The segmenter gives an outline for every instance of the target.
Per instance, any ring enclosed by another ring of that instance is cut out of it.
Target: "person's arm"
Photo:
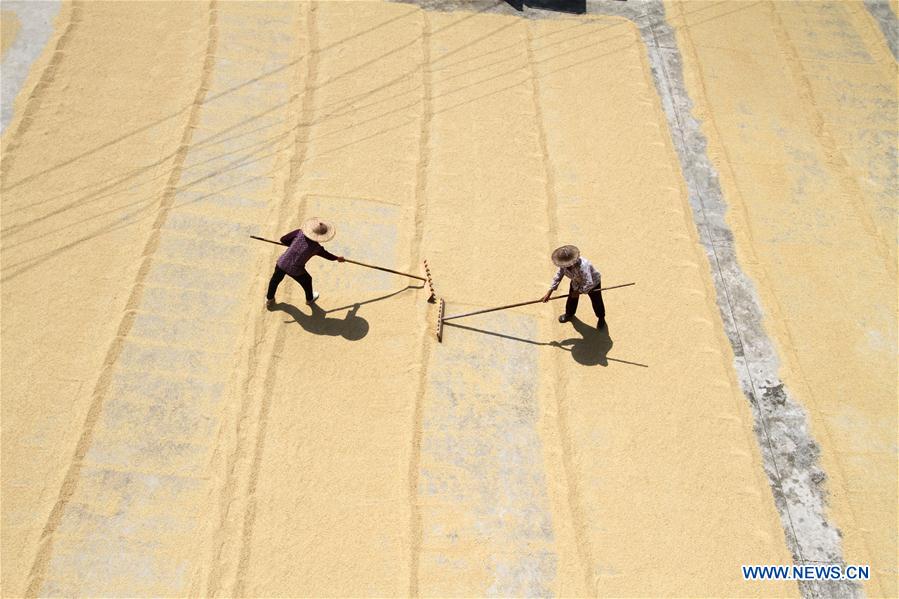
[[[319,251],[319,255],[324,258],[328,260],[333,261],[344,262],[344,256],[336,256],[327,251],[324,247],[321,247]]]
[[[544,303],[548,301],[551,295],[558,287],[564,275],[562,268],[559,268],[551,283],[551,287],[543,297],[542,300]]]
[[[591,264],[590,271],[591,269],[591,274],[593,278],[593,286],[595,287],[601,284],[601,273]]]
[[[564,275],[563,269],[559,268],[551,283],[550,292],[555,291],[558,287]]]
[[[598,274],[596,270],[588,260],[581,258],[582,262],[580,266],[584,287],[582,291],[591,290],[598,282]]]
[[[280,238],[281,243],[286,245],[290,245],[300,232],[300,228],[285,235]]]

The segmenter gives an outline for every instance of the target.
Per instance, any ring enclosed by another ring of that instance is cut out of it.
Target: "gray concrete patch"
[[[53,22],[60,9],[60,0],[38,1],[3,1],[1,10],[14,12],[20,21],[20,28],[15,40],[4,57],[0,66],[0,106],[0,132],[4,132],[13,115],[14,102],[24,83],[33,63],[42,52],[53,33]]]
[[[549,596],[552,592],[558,561],[553,548],[554,536],[543,469],[538,424],[539,411],[535,378],[538,357],[536,347],[513,340],[481,337],[459,327],[448,333],[457,340],[431,355],[430,376],[423,418],[419,496],[422,506],[423,540],[420,566],[430,580],[453,580],[469,572],[486,573],[491,583],[485,592],[486,596]],[[500,329],[527,339],[537,334],[534,318],[526,315],[494,314],[492,319]],[[422,589],[422,594],[452,595],[452,587]],[[473,555],[471,547],[480,548]]]
[[[888,0],[864,0],[864,4],[866,8],[878,24],[892,53],[894,59],[899,60],[899,23],[897,23],[897,17],[893,12]]]
[[[149,285],[145,287],[140,309],[150,312],[162,314],[168,312],[184,315],[201,314],[208,320],[234,320],[234,312],[239,305],[238,299],[234,296],[222,293],[218,290],[194,289],[187,288],[179,281],[177,285],[171,286],[163,286]]]
[[[65,520],[57,533],[60,539],[65,541],[52,557],[50,570],[74,572],[76,577],[60,581],[50,580],[42,590],[42,596],[84,595],[97,597],[123,595],[121,588],[133,588],[135,582],[165,595],[165,589],[184,586],[187,573],[181,557],[159,551],[160,546],[172,537],[197,528],[198,520],[193,515],[157,512],[154,506],[188,494],[202,502],[203,480],[188,477],[119,471],[103,468],[87,467],[79,484],[89,501],[71,504],[68,509],[73,516]]]
[[[426,10],[433,10],[443,12],[450,12],[459,10],[482,13],[514,15],[520,15],[524,14],[516,10],[504,0],[396,0],[402,3],[414,4]]]

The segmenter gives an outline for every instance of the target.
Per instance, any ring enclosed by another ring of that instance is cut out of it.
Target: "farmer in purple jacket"
[[[293,231],[281,237],[280,241],[290,246],[278,259],[268,287],[266,306],[270,309],[274,307],[275,301],[275,292],[285,275],[289,275],[299,283],[304,290],[307,304],[312,304],[319,298],[319,294],[313,291],[311,275],[307,272],[305,265],[313,256],[317,255],[332,261],[344,262],[344,257],[336,256],[325,250],[321,243],[326,242],[333,238],[336,232],[332,225],[315,217],[306,221],[301,228]]]

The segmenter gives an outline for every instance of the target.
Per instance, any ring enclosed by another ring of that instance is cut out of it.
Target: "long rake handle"
[[[353,263],[354,264],[373,269],[391,273],[415,279],[422,281],[426,281],[426,278],[419,276],[390,269],[378,266],[372,265],[357,261],[348,258],[344,258],[345,262]]]
[[[265,238],[253,235],[250,235],[251,238],[265,242],[266,242],[278,245],[284,246],[288,245],[278,241],[272,240]]]
[[[543,302],[542,297],[541,299],[528,301],[491,308],[471,312],[442,318],[443,323],[450,320],[491,312],[539,303]],[[601,288],[601,291],[609,290],[629,286],[635,285],[635,282],[607,287]],[[568,297],[568,294],[564,294],[551,297],[546,301],[549,301]]]
[[[344,257],[344,261],[365,267],[408,277],[423,281],[427,278],[419,276],[390,269],[361,262],[349,259]],[[250,235],[251,238],[262,241],[278,245],[284,246],[288,245],[280,242],[253,235]]]

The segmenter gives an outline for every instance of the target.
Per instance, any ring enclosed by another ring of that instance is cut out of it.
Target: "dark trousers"
[[[594,312],[598,319],[604,320],[605,316],[605,309],[601,292],[601,286],[599,283],[595,288],[587,293],[591,301]],[[579,301],[579,293],[575,292],[572,285],[569,290],[569,295],[566,304],[565,314],[571,317],[575,314]]]
[[[267,299],[274,299],[277,288],[287,274],[286,272],[276,265],[268,286]],[[304,291],[307,301],[312,300],[313,294],[312,277],[305,269],[299,277],[290,276],[300,284]]]

